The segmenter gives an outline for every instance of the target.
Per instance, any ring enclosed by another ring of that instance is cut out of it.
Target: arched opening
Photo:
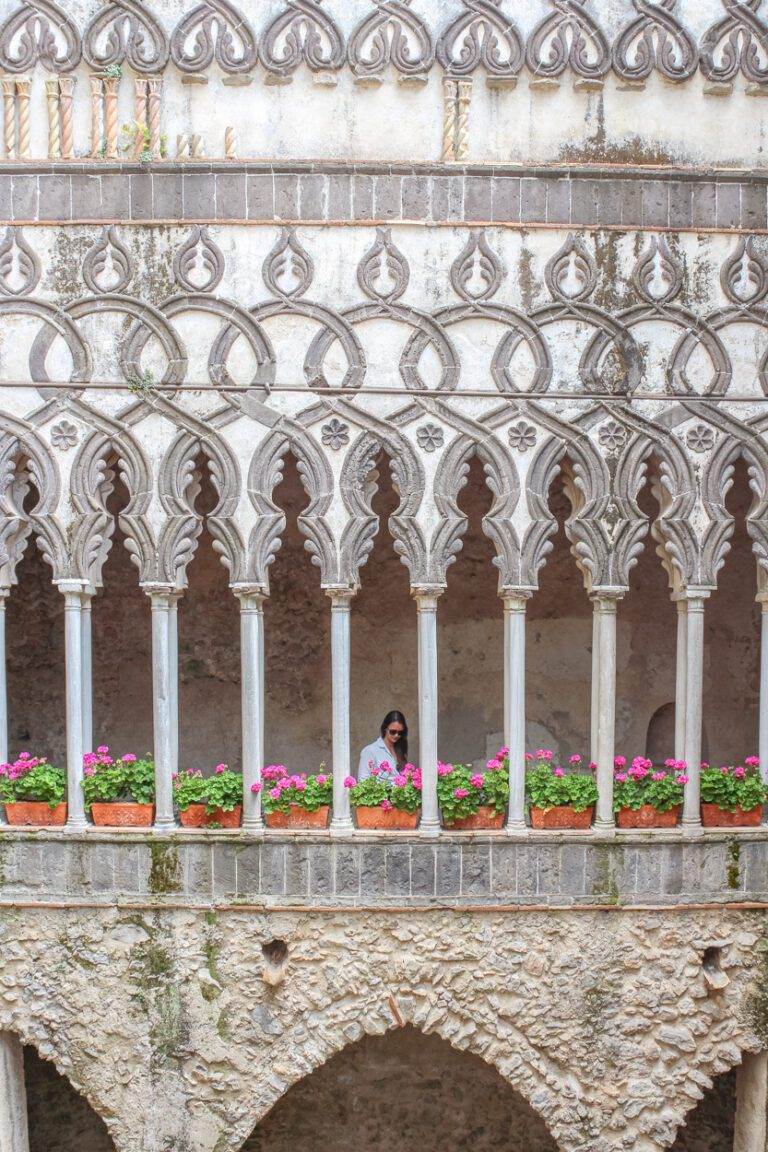
[[[361,1152],[491,1152],[556,1152],[556,1145],[543,1122],[492,1066],[479,1057],[455,1050],[443,1039],[406,1027],[382,1036],[367,1036],[344,1049],[314,1073],[291,1088],[256,1127],[241,1149],[245,1152]]]
[[[705,605],[704,715],[708,718],[711,735],[710,756],[715,764],[738,764],[746,756],[756,754],[758,734],[760,610],[755,601],[756,587],[756,563],[745,521],[753,500],[746,463],[740,458],[736,463],[732,486],[725,495],[726,510],[734,519],[734,531],[730,541],[730,550],[717,577],[717,589]]]
[[[40,1057],[33,1047],[24,1046],[23,1056],[29,1138],[29,1152],[114,1152],[114,1145],[104,1123],[85,1099],[74,1088],[66,1077],[60,1074],[52,1063]]]
[[[539,588],[529,602],[526,647],[526,744],[528,749],[551,748],[560,761],[570,753],[578,753],[588,759],[590,750],[592,607],[584,588],[583,579],[575,563],[564,527],[572,509],[566,493],[564,476],[561,471],[550,486],[548,506],[557,526],[539,581]]]
[[[321,588],[321,574],[305,547],[305,538],[299,529],[298,518],[309,504],[309,497],[302,484],[295,457],[289,452],[284,461],[283,478],[271,497],[287,516],[281,546],[270,569],[270,595],[265,606],[265,686],[266,706],[265,763],[282,763],[295,772],[316,770],[322,760],[330,764],[331,724],[330,601]]]
[[[461,550],[447,572],[447,591],[441,599],[438,611],[439,690],[439,750],[445,760],[467,763],[474,761],[482,768],[503,742],[503,641],[502,608],[498,595],[498,570],[493,563],[495,552],[492,542],[484,532],[482,522],[493,502],[481,460],[474,454],[470,460],[466,483],[459,492],[457,503],[467,522]]]
[[[736,1069],[715,1078],[713,1086],[689,1113],[685,1122],[678,1131],[672,1152],[732,1152],[734,1145],[734,1129],[736,1106]]]
[[[232,769],[240,767],[240,649],[238,601],[229,587],[229,576],[214,546],[207,519],[220,502],[212,480],[207,458],[201,452],[195,461],[195,477],[198,489],[194,501],[194,511],[203,519],[195,553],[187,568],[187,588],[178,605],[179,661],[179,767],[211,770],[218,762],[227,762]]]
[[[372,501],[373,512],[379,517],[379,526],[370,555],[360,571],[360,590],[352,602],[351,631],[351,758],[353,770],[357,768],[359,755],[362,749],[378,737],[382,718],[393,708],[401,710],[406,717],[409,729],[409,757],[415,760],[418,755],[418,675],[415,606],[410,594],[408,571],[396,552],[388,526],[389,518],[400,505],[400,497],[394,487],[389,459],[382,451],[375,461],[378,489]]]
[[[17,583],[12,588],[6,604],[6,651],[8,687],[8,729],[9,755],[14,759],[22,749],[47,758],[56,764],[65,764],[65,720],[64,598],[53,583],[53,573],[36,544],[33,530],[16,571]],[[39,503],[40,495],[32,481],[23,502],[23,512],[29,514]]]
[[[139,573],[125,546],[125,537],[120,527],[119,517],[129,505],[130,496],[120,473],[115,454],[106,463],[111,476],[112,489],[107,499],[106,508],[115,525],[110,548],[101,573],[101,586],[92,601],[93,745],[109,744],[115,756],[130,752],[140,756],[151,752],[153,745],[153,725],[150,604],[139,583]]]

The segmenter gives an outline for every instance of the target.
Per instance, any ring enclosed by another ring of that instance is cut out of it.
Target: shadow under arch
[[[241,1152],[319,1152],[333,1147],[334,1152],[369,1152],[383,1148],[396,1152],[557,1152],[557,1147],[544,1122],[494,1067],[478,1055],[459,1050],[438,1035],[424,1033],[410,1025],[379,1035],[367,1035],[343,1048],[317,1069],[293,1085],[256,1126],[241,1148]]]
[[[706,1091],[703,1097],[688,1113],[684,1122],[678,1129],[675,1141],[671,1146],[670,1152],[732,1152],[734,1144],[734,1134],[736,1103],[736,1068],[715,1077],[712,1087]]]
[[[51,1062],[41,1057],[33,1046],[24,1045],[23,1054],[29,1136],[29,1152],[115,1152],[115,1147],[104,1122],[84,1096],[79,1093],[65,1075],[59,1072]]]

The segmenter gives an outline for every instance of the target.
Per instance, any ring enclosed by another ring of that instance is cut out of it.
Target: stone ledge
[[[513,841],[506,837],[448,835],[437,842],[410,836],[336,838],[314,835],[269,835],[262,840],[218,833],[178,834],[155,838],[140,834],[3,833],[0,839],[0,904],[93,904],[100,906],[136,902],[181,905],[382,907],[611,907],[768,904],[768,833],[763,829],[737,835],[717,833],[694,839],[681,836],[553,837]]]
[[[147,224],[157,221],[350,224],[409,222],[428,224],[485,224],[622,229],[725,230],[764,231],[768,226],[768,173],[598,168],[590,169],[438,168],[310,165],[300,166],[213,164],[200,165],[104,166],[0,166],[0,219],[20,223],[129,222]]]

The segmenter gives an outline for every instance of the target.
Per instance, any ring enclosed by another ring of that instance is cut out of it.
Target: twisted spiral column
[[[48,125],[48,158],[53,159],[58,158],[61,150],[59,94],[59,78],[53,77],[45,80]]]
[[[469,113],[473,82],[471,79],[458,81],[458,111],[456,133],[456,143],[455,156],[456,160],[463,160],[467,158],[469,147]]]
[[[134,79],[134,117],[135,125],[134,154],[137,160],[145,149],[145,134],[147,127],[147,107],[148,81],[141,76]]]
[[[444,106],[442,149],[442,162],[449,162],[455,159],[455,148],[457,105],[457,94],[458,88],[456,80],[445,77],[443,86]]]
[[[161,155],[161,115],[163,84],[163,77],[153,77],[148,80],[148,107],[150,142],[149,146],[154,159],[159,159]]]
[[[72,159],[74,154],[73,137],[73,95],[75,83],[75,77],[59,77],[59,84],[60,142],[61,158],[66,159]]]
[[[14,77],[3,77],[2,81],[3,97],[4,129],[4,140],[6,159],[16,159],[16,133],[15,118],[16,96],[16,83]]]
[[[118,155],[118,121],[117,104],[118,78],[113,77],[103,79],[104,93],[105,156],[110,159],[116,159]]]
[[[16,87],[18,103],[18,159],[30,159],[30,103],[31,77],[18,77],[16,81]]]

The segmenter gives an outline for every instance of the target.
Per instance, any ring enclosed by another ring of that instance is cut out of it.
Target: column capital
[[[253,607],[261,607],[266,599],[268,599],[269,594],[264,585],[256,584],[231,584],[230,587],[235,597],[240,600],[242,608]]]
[[[53,583],[64,596],[73,595],[83,596],[88,594],[89,581],[81,579],[71,578],[66,578],[58,580],[54,580]]]
[[[589,597],[593,604],[596,612],[612,613],[616,612],[617,608],[618,602],[623,599],[627,591],[626,587],[616,586],[606,586],[602,587],[594,587],[590,593]]]
[[[526,611],[527,602],[533,595],[534,589],[530,588],[522,588],[502,587],[497,594],[502,601],[505,610],[524,612]]]
[[[412,597],[416,600],[432,600],[436,601],[443,593],[446,589],[446,585],[442,584],[425,584],[423,585],[412,585],[410,591]]]
[[[185,590],[174,584],[166,582],[142,582],[140,585],[141,589],[152,599],[156,597],[165,597],[170,600],[177,601],[183,596]]]
[[[326,596],[330,598],[332,602],[345,603],[349,604],[356,594],[358,589],[351,585],[341,584],[339,585],[323,585],[322,589]]]
[[[703,602],[711,596],[713,589],[709,587],[688,586],[680,589],[672,593],[671,598],[673,602],[690,604],[697,601]]]

